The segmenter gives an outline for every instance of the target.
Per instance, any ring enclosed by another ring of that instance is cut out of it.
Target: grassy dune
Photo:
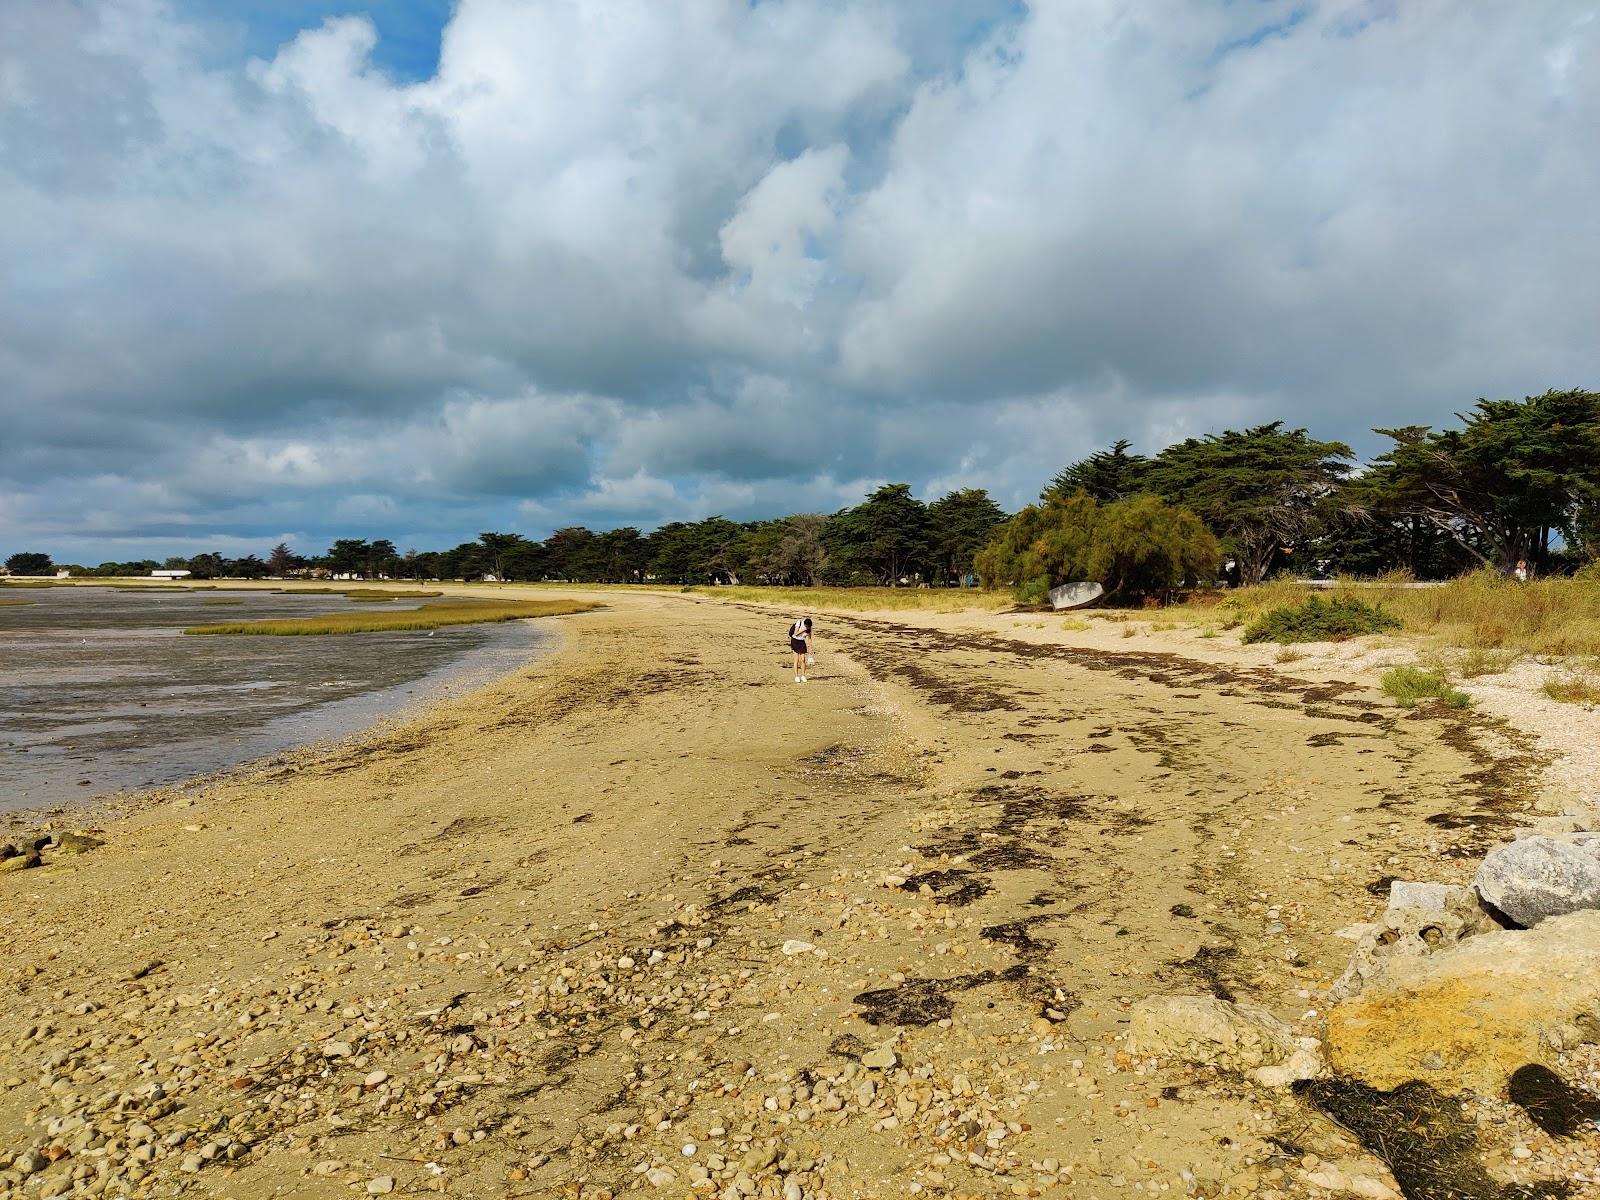
[[[208,624],[185,628],[185,634],[227,634],[287,636],[418,630],[461,624],[486,623],[577,613],[599,607],[593,603],[562,600],[540,601],[457,601],[453,600],[414,609],[386,612],[347,612],[295,618]]]

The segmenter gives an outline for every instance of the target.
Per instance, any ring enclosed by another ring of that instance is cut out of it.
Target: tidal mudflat
[[[513,668],[533,651],[541,634],[528,622],[320,638],[184,637],[183,628],[216,620],[222,600],[229,620],[264,620],[416,607],[416,598],[367,603],[332,594],[142,588],[133,589],[52,587],[27,591],[28,603],[0,609],[0,670],[6,701],[0,705],[0,763],[4,764],[0,809],[40,808],[104,794],[165,784],[309,741],[340,737],[417,703]]]

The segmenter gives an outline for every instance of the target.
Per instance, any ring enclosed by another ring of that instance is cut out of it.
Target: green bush
[[[1471,699],[1467,694],[1451,686],[1442,673],[1406,666],[1398,666],[1385,672],[1381,680],[1382,689],[1395,699],[1401,707],[1412,708],[1421,700],[1437,700],[1450,707],[1465,708],[1471,706]]]
[[[1353,598],[1335,598],[1327,600],[1314,596],[1298,605],[1275,608],[1263,614],[1246,629],[1242,640],[1247,644],[1271,641],[1282,644],[1324,641],[1339,641],[1365,634],[1377,633],[1400,628],[1400,620],[1381,608]]]

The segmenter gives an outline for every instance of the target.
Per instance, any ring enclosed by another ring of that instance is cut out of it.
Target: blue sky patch
[[[220,42],[243,57],[271,59],[279,48],[303,30],[317,27],[330,18],[359,15],[370,18],[378,32],[378,43],[373,52],[373,62],[398,80],[410,82],[430,78],[438,68],[441,33],[454,8],[453,0],[202,0],[182,0],[185,15],[213,29]]]

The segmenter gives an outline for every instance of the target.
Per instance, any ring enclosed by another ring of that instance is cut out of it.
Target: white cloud
[[[374,26],[336,13],[257,62],[232,62],[172,2],[16,0],[0,8],[0,250],[9,274],[0,298],[1,491],[15,538],[162,539],[196,527],[242,538],[370,521],[445,540],[525,518],[653,521],[721,509],[736,515],[847,503],[878,480],[987,485],[1015,505],[1069,458],[1122,435],[1149,449],[1172,437],[1274,416],[1357,441],[1368,424],[1439,419],[1474,397],[1596,382],[1600,249],[1589,201],[1600,182],[1596,0],[1517,6],[1363,0],[1174,6],[1157,0],[1006,0],[843,3],[460,0],[445,32],[436,76],[403,84],[373,65]]]

